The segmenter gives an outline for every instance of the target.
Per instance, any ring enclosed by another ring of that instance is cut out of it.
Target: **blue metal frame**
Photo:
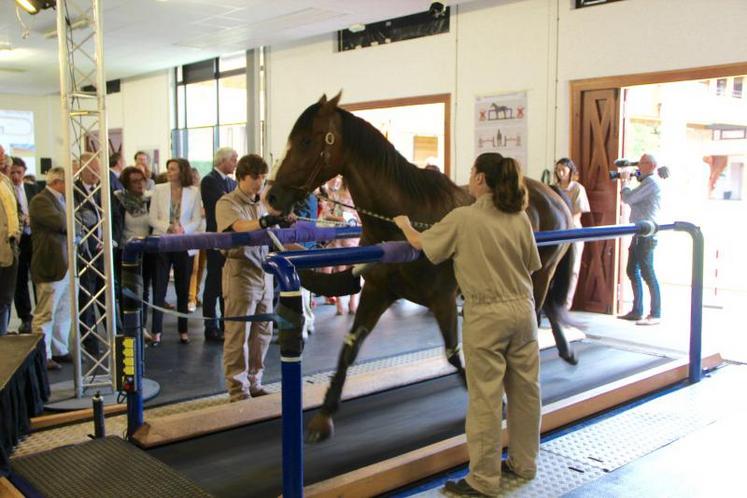
[[[569,230],[538,232],[534,236],[538,246],[579,241],[607,240],[627,235],[649,236],[659,231],[669,230],[684,231],[690,234],[693,242],[689,382],[695,383],[701,380],[702,316],[704,242],[700,228],[688,222],[678,222],[656,226],[648,221],[636,224],[594,227]],[[301,327],[296,322],[286,333],[285,338],[291,346],[281,347],[282,371],[283,474],[283,495],[290,497],[303,497],[303,417],[301,363],[303,344],[301,337]],[[414,255],[391,250],[393,243],[384,243],[371,246],[303,251],[292,251],[269,255],[264,264],[264,269],[279,278],[282,297],[298,297],[294,306],[300,314],[300,282],[296,269],[386,261],[391,262],[411,261]],[[235,237],[242,234],[210,234],[199,236],[182,236],[185,240],[179,246],[194,244],[188,248],[226,248],[249,243],[254,237]],[[143,240],[135,240],[128,243],[124,252],[124,262],[137,261],[140,251],[168,250],[159,238],[150,237]],[[139,427],[142,423],[142,396],[131,398],[128,394],[128,404],[132,402],[134,407],[131,411],[128,406],[128,434],[131,434],[129,423]],[[352,229],[339,229],[342,237],[356,236],[360,229],[356,227]],[[169,247],[178,239],[171,236]],[[139,322],[137,326],[138,335],[142,336]],[[138,375],[142,375],[142,368],[137,368]]]

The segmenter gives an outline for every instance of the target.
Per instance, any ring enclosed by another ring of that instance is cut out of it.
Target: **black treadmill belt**
[[[305,484],[312,484],[422,447],[463,433],[467,395],[456,374],[344,402],[335,420],[335,437],[321,444],[305,446]],[[217,497],[277,497],[281,492],[282,477],[281,456],[281,421],[277,419],[149,450],[150,454],[188,476]],[[543,351],[541,371],[543,404],[566,398],[667,362],[671,359],[591,344],[577,344],[580,365],[572,366],[559,359],[555,349]],[[307,422],[316,411],[304,413]]]

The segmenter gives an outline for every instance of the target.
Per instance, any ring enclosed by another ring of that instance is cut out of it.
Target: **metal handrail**
[[[388,242],[367,246],[359,247],[273,253],[264,261],[263,268],[278,278],[281,291],[281,298],[278,313],[285,318],[286,328],[280,330],[282,374],[283,474],[283,496],[303,497],[303,418],[301,360],[303,349],[302,329],[303,325],[299,278],[296,269],[377,262],[396,263],[412,261],[421,257],[421,252],[413,249],[405,242]],[[538,247],[578,241],[591,241],[612,239],[627,235],[650,236],[663,230],[685,231],[691,235],[693,242],[689,381],[696,384],[701,378],[703,270],[704,242],[700,228],[687,222],[656,225],[647,221],[635,224],[604,226],[567,230],[536,232],[535,237]],[[259,231],[237,234],[203,234],[187,236],[150,237],[131,241],[125,246],[123,262],[123,285],[127,285],[125,273],[135,274],[139,269],[139,254],[145,251],[172,251],[205,248],[226,248],[259,243],[260,238],[267,245],[269,237]],[[126,335],[136,337],[140,352],[137,356],[136,385],[142,377],[142,335],[138,302],[125,298],[123,326]],[[142,412],[142,394],[128,392],[128,437],[143,423]],[[358,227],[331,228],[342,237],[355,237],[361,235]]]

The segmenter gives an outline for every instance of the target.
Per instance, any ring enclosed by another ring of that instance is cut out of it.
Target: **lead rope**
[[[394,223],[393,219],[367,210],[362,208],[356,207],[352,205],[349,205],[339,201],[331,199],[323,194],[314,194],[317,198],[350,209],[354,210],[364,215],[389,222]],[[425,223],[416,221],[411,221],[412,227],[417,227],[425,229],[429,228],[433,225]]]

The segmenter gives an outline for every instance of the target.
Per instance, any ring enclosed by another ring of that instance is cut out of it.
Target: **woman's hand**
[[[394,223],[401,229],[405,237],[410,245],[419,250],[422,250],[422,243],[420,235],[412,226],[409,217],[405,215],[400,215],[393,218]]]
[[[394,223],[404,232],[407,228],[412,228],[411,222],[408,216],[406,215],[400,215],[393,218]]]

